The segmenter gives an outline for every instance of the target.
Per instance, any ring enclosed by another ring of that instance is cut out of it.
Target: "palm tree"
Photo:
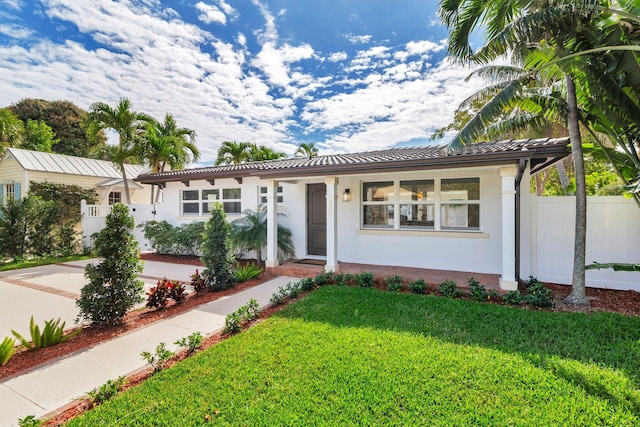
[[[1,156],[8,147],[19,145],[22,141],[24,133],[24,125],[22,121],[7,108],[0,108],[0,154]]]
[[[594,13],[593,1],[584,0],[586,4],[567,3],[549,4],[530,1],[524,2],[513,0],[443,0],[440,7],[440,15],[450,30],[449,50],[455,57],[464,62],[485,63],[510,52],[514,61],[522,61],[530,51],[535,49],[545,42],[561,55],[568,49],[574,47],[582,29],[581,24],[589,25]],[[565,87],[567,94],[567,108],[568,126],[576,175],[576,214],[574,256],[574,267],[571,294],[564,301],[570,304],[589,305],[585,288],[586,208],[586,189],[581,137],[578,122],[579,115],[574,80],[570,69],[565,71]],[[478,51],[474,52],[469,41],[470,34],[478,27],[484,27],[488,42]]]
[[[199,159],[200,153],[194,142],[195,138],[195,131],[185,128],[178,127],[174,118],[171,114],[166,114],[163,124],[155,120],[145,124],[145,130],[141,145],[139,156],[150,166],[153,172],[163,172],[168,165],[173,170],[182,169],[188,164]],[[152,193],[152,203],[158,203],[160,192],[160,186],[156,191],[155,199]]]
[[[248,161],[250,157],[250,151],[252,144],[246,142],[224,141],[218,149],[218,155],[215,163],[216,165],[229,164],[239,164]]]
[[[122,98],[114,109],[106,103],[98,102],[91,105],[89,116],[92,125],[90,127],[92,133],[97,133],[106,129],[112,129],[118,133],[119,139],[116,152],[111,154],[111,161],[117,164],[121,170],[125,194],[125,198],[126,204],[131,204],[128,180],[124,164],[129,162],[136,161],[139,157],[139,143],[140,137],[146,123],[150,123],[153,119],[148,115],[131,110],[131,105],[130,100],[126,98]]]
[[[248,161],[259,161],[272,160],[289,157],[286,153],[282,152],[278,152],[266,146],[262,145],[251,144],[249,151]]]
[[[230,240],[233,246],[240,251],[255,250],[258,263],[262,263],[262,249],[267,245],[267,208],[261,205],[256,211],[249,209],[243,211],[243,217],[232,222],[231,225]],[[295,251],[292,239],[292,233],[290,229],[277,224],[278,258],[291,257],[295,255]]]
[[[317,156],[319,151],[317,147],[316,148],[315,143],[300,143],[295,153],[296,156],[299,155],[303,157],[309,157],[309,158]]]

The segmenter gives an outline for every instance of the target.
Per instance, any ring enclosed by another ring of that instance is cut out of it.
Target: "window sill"
[[[370,229],[361,229],[357,230],[357,234],[364,235],[381,235],[404,236],[431,237],[459,238],[480,239],[489,239],[490,234],[476,231],[446,231],[424,230],[410,230],[406,229],[402,230],[377,228],[379,229]]]

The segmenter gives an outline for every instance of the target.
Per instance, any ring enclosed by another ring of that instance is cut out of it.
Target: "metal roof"
[[[435,168],[458,167],[509,163],[519,159],[532,159],[532,172],[536,171],[533,166],[545,165],[568,155],[569,138],[544,138],[534,139],[512,140],[473,144],[469,145],[458,151],[450,152],[443,151],[443,147],[438,145],[416,147],[398,148],[366,152],[328,155],[312,157],[295,157],[266,161],[169,171],[160,173],[142,174],[135,180],[144,183],[158,183],[174,181],[181,181],[250,176],[267,177],[283,177],[306,176],[329,174],[351,174],[372,171],[378,172],[408,170],[419,168]]]
[[[122,178],[118,165],[108,161],[78,157],[52,153],[48,153],[14,148],[9,148],[3,158],[11,156],[26,170],[77,175],[100,177],[107,178]],[[133,178],[144,172],[148,172],[148,168],[138,165],[125,164],[125,170],[128,177]]]

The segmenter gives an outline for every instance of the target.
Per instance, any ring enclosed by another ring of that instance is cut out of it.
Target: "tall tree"
[[[106,140],[104,133],[89,132],[88,112],[69,101],[48,101],[40,99],[25,98],[9,107],[25,124],[29,120],[44,121],[54,132],[56,141],[52,147],[53,152],[75,156],[88,157],[94,148],[105,144]]]
[[[249,150],[248,161],[257,161],[274,160],[289,157],[285,152],[279,152],[274,150],[269,147],[262,145],[251,144]]]
[[[174,117],[167,113],[163,123],[153,120],[152,122],[145,124],[145,131],[142,139],[140,155],[142,160],[150,166],[153,172],[163,172],[168,165],[173,170],[182,169],[188,164],[199,159],[200,153],[195,143],[195,131],[182,127],[178,127]],[[152,203],[158,202],[160,193],[160,186],[156,191],[155,199],[152,193]]]
[[[299,156],[307,157],[312,158],[310,157],[315,157],[317,156],[319,151],[315,144],[316,143],[300,143],[295,153],[296,156],[301,155]]]
[[[22,142],[24,134],[24,126],[21,120],[7,108],[0,108],[0,155],[2,155],[7,148],[13,146],[18,145]]]
[[[125,164],[135,159],[139,158],[140,148],[140,137],[146,123],[150,123],[154,120],[149,116],[132,110],[130,100],[126,98],[122,98],[114,109],[106,103],[99,102],[92,104],[90,110],[90,119],[92,123],[91,129],[94,133],[108,129],[114,130],[118,135],[118,140],[117,151],[112,156],[111,161],[117,164],[121,171],[125,193],[125,198],[126,204],[131,204],[128,179],[125,167]]]
[[[440,14],[450,31],[449,44],[449,52],[463,62],[485,63],[506,54],[510,54],[513,60],[522,61],[528,53],[546,43],[559,54],[563,54],[568,46],[575,46],[574,41],[580,37],[581,24],[588,24],[593,12],[593,2],[586,0],[580,4],[560,2],[556,3],[510,0],[442,0]],[[588,305],[590,301],[586,297],[584,275],[584,256],[586,244],[586,199],[584,175],[584,163],[578,118],[577,96],[571,70],[566,70],[565,75],[565,87],[567,98],[568,125],[576,174],[576,215],[574,267],[571,295],[566,299],[567,304]],[[480,50],[474,52],[470,43],[470,36],[476,28],[483,28],[488,41]]]
[[[20,144],[20,148],[43,152],[52,152],[52,146],[58,142],[52,129],[43,120],[34,120],[28,119],[26,125],[24,135],[24,141]]]
[[[224,141],[218,149],[218,155],[215,163],[216,165],[229,164],[237,164],[249,161],[250,157],[250,152],[252,144],[246,142]]]

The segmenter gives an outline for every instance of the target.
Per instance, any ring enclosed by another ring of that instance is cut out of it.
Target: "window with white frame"
[[[449,179],[396,180],[390,181],[362,182],[362,228],[457,230],[480,230],[480,178],[453,178]]]
[[[228,188],[226,189],[211,189],[189,190],[182,190],[181,203],[181,211],[182,215],[197,216],[208,215],[210,211],[214,206],[216,202],[220,202],[226,214],[237,214],[241,213],[241,188]]]
[[[110,192],[108,196],[108,204],[111,205],[115,204],[116,203],[121,203],[122,195],[121,197],[121,192]]]
[[[9,184],[4,184],[4,194],[5,200],[12,199],[15,197],[15,184],[11,183]]]
[[[266,205],[267,201],[267,187],[265,186],[259,186],[258,189],[258,204],[259,206]],[[283,205],[283,187],[278,185],[277,190],[277,203],[281,205],[282,203]]]

